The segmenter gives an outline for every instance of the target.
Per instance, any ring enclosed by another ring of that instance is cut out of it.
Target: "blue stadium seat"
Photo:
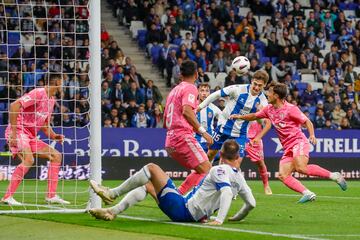
[[[276,57],[271,57],[272,64],[275,65],[278,63],[278,58]]]
[[[300,82],[296,84],[296,86],[300,93],[300,90],[302,90],[302,91],[306,89],[307,87],[307,83]]]
[[[271,59],[268,57],[263,57],[261,58],[260,59],[260,64],[262,65],[269,61]]]
[[[339,8],[340,10],[344,10],[348,9],[348,7],[346,3],[340,2],[339,4]]]
[[[145,49],[146,47],[146,38],[147,30],[140,29],[142,30],[138,30],[137,41],[138,39],[138,44],[140,48]]]
[[[160,45],[154,45],[151,49],[151,56],[152,62],[153,64],[157,64],[160,56],[160,52],[161,48]]]
[[[20,33],[18,32],[8,32],[8,44],[20,44]]]
[[[336,41],[339,36],[338,34],[330,34],[330,41],[334,41],[332,42]]]
[[[0,111],[6,111],[7,109],[7,103],[5,102],[0,102]]]
[[[179,38],[177,38],[173,40],[173,44],[180,46],[182,40],[179,36]]]

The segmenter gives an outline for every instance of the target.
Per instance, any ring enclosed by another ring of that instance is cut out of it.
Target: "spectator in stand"
[[[109,57],[113,59],[115,58],[118,50],[120,50],[116,41],[112,41],[109,49]]]
[[[329,119],[326,119],[325,126],[323,129],[332,130],[340,130],[340,127],[334,123]]]
[[[198,49],[201,51],[205,50],[205,45],[208,41],[206,37],[205,31],[201,31],[200,30],[199,35],[196,41],[197,46],[197,50]]]
[[[312,90],[312,86],[311,84],[307,84],[307,88],[306,89],[303,93],[301,97],[301,102],[302,106],[312,106],[317,99],[317,95],[315,91]]]
[[[253,26],[250,25],[247,19],[248,18],[243,18],[241,22],[238,26],[235,31],[235,35],[238,36],[243,35],[247,35],[253,40],[255,40],[255,35]]]
[[[278,82],[279,80],[279,78],[281,78],[285,76],[287,72],[280,71],[276,66],[273,66],[271,61],[269,59],[265,64],[263,68],[262,69],[266,71],[268,73],[269,77],[268,85],[271,81]]]
[[[184,44],[188,50],[189,49],[191,48],[191,44],[193,41],[191,32],[187,32],[185,35],[185,40],[184,38],[181,42],[181,46],[182,45]]]
[[[245,58],[246,57],[250,60],[254,59],[258,60],[260,59],[260,55],[259,54],[256,50],[254,44],[250,44],[248,48],[248,50],[245,54]]]
[[[348,118],[344,117],[341,119],[340,125],[340,129],[342,130],[351,129],[351,126]]]
[[[106,29],[104,24],[101,24],[101,41],[108,42],[109,38],[109,34]]]
[[[155,107],[153,115],[153,126],[151,127],[158,128],[163,128],[164,123],[163,122],[163,115],[160,110],[159,107]]]
[[[130,81],[132,81],[136,83],[137,88],[144,88],[146,86],[146,82],[145,80],[140,73],[137,73],[135,65],[132,65],[130,69],[129,77],[130,75]]]
[[[115,86],[113,90],[112,91],[112,97],[111,97],[113,104],[115,101],[116,100],[120,100],[122,103],[124,100],[124,93],[122,89],[121,84],[119,81]]]
[[[123,113],[122,112],[120,121],[119,126],[121,123],[124,127],[128,127],[130,126],[127,113]]]
[[[288,0],[275,0],[272,2],[272,6],[275,12],[280,12],[282,16],[287,16],[287,14],[293,10],[293,5],[292,1]]]
[[[343,99],[341,106],[342,109],[346,112],[351,108],[351,104],[348,97],[345,95],[345,97]]]
[[[147,44],[146,46],[148,55],[151,56],[151,50],[153,46],[159,44],[161,41],[161,33],[159,29],[157,27],[155,23],[153,23],[150,25],[150,29],[148,30],[147,37]]]
[[[155,86],[153,80],[148,80],[147,83],[147,85],[145,89],[145,100],[146,102],[149,98],[150,99],[157,103],[161,104],[163,98],[157,86]]]
[[[356,116],[355,114],[354,116],[353,109],[351,108],[349,108],[346,113],[346,117],[348,118],[351,128],[356,129],[360,129],[360,121]]]
[[[354,71],[353,70],[353,65],[349,63],[349,64],[346,65],[345,72],[345,78],[344,76],[345,83],[351,84],[355,84],[354,83],[357,78],[358,77],[356,72]]]
[[[118,49],[115,55],[115,63],[118,65],[122,66],[126,64],[126,57],[121,49]]]
[[[182,58],[178,58],[176,63],[173,67],[172,69],[172,73],[171,77],[172,75],[173,81],[170,83],[173,85],[178,84],[180,81],[181,74],[180,73],[180,67],[183,61],[183,59]]]
[[[237,75],[235,71],[233,70],[231,70],[228,75],[225,79],[225,87],[232,85],[238,84],[242,84],[241,78],[238,76]]]
[[[332,113],[336,106],[336,104],[334,100],[333,96],[329,95],[331,96],[328,96],[326,101],[324,105],[324,110],[325,116],[326,118],[330,118],[331,117],[331,113]]]
[[[315,124],[314,124],[316,129],[321,129],[325,127],[325,124],[326,120],[324,116],[324,112],[323,109],[317,109],[315,119]]]
[[[128,102],[133,99],[135,99],[137,105],[138,104],[144,103],[144,96],[143,94],[137,86],[136,82],[130,82],[130,87],[129,89],[125,91],[124,96],[124,101]]]
[[[140,128],[148,128],[152,126],[152,118],[145,112],[145,108],[144,104],[140,104],[138,110],[132,117],[131,123],[131,127]]]
[[[130,77],[129,75],[125,75],[121,83],[121,89],[124,91],[128,90],[130,87]]]
[[[112,125],[112,121],[110,117],[106,117],[104,121],[104,123],[103,127],[106,128],[112,128],[113,126]]]
[[[226,67],[228,63],[226,59],[224,59],[224,57],[223,50],[222,52],[221,50],[216,53],[215,56],[214,62],[213,62],[211,71],[215,73],[220,72],[226,72]]]
[[[210,79],[209,79],[208,75],[206,75],[201,67],[198,67],[198,75],[197,84],[204,83],[208,83]]]
[[[245,55],[248,50],[250,45],[247,39],[247,37],[244,33],[241,37],[240,43],[239,44],[239,48],[241,55]]]
[[[175,75],[173,69],[178,63],[178,59],[176,57],[176,50],[171,50],[170,55],[169,55],[167,60],[166,63],[167,81],[167,87],[169,87],[171,86],[171,82],[172,76],[175,80],[176,77],[180,75],[181,74]],[[180,74],[180,71],[179,72]]]
[[[256,59],[251,59],[250,62],[250,68],[248,73],[251,78],[255,73],[256,71],[260,69],[258,62]]]
[[[338,49],[336,45],[334,43],[331,47],[331,49],[329,53],[327,53],[324,60],[327,64],[329,68],[334,67],[336,67],[336,63],[339,59]]]
[[[110,103],[111,95],[111,91],[112,93],[110,86],[109,88],[109,83],[107,81],[103,81],[102,83],[101,96],[101,100],[103,100],[107,103]]]
[[[337,18],[337,16],[329,11],[323,11],[320,15],[320,20],[325,23],[327,29],[329,30],[330,34],[334,33],[335,32],[334,23]]]

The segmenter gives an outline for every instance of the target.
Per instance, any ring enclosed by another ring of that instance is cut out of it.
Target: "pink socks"
[[[47,197],[50,198],[54,197],[55,196],[58,183],[59,172],[61,163],[54,162],[50,162],[50,164],[48,172],[48,190]]]
[[[289,176],[283,180],[283,183],[288,187],[293,190],[302,194],[306,189],[301,183],[301,182],[292,176],[291,175]]]
[[[324,178],[330,178],[330,171],[327,170],[317,165],[311,164],[307,166],[307,175],[314,176],[316,176]]]
[[[264,168],[260,168],[259,166],[258,170],[264,186],[268,186],[268,178],[267,171],[267,167],[265,166]]]
[[[188,192],[191,188],[197,185],[206,174],[200,174],[196,172],[192,172],[191,174],[187,176],[187,177],[178,189],[179,193],[182,195],[183,195]]]
[[[5,199],[12,196],[16,191],[18,187],[22,181],[26,173],[29,171],[30,167],[25,166],[21,164],[19,164],[16,168],[12,175],[7,191],[4,197],[4,199]]]

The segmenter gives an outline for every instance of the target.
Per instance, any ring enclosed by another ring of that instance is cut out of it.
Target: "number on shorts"
[[[169,105],[167,109],[166,120],[166,127],[169,128],[170,128],[172,124],[172,120],[174,109],[174,103],[173,103],[169,104]]]
[[[216,143],[217,142],[220,140],[221,135],[215,132],[213,136],[213,139]]]

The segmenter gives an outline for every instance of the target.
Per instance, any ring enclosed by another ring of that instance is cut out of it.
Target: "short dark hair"
[[[210,85],[207,83],[202,83],[198,85],[198,89],[200,89],[202,87],[206,87],[210,89],[211,89]]]
[[[268,73],[264,70],[257,70],[253,76],[253,79],[261,80],[265,83],[263,84],[266,85],[269,79],[269,77]]]
[[[185,77],[189,77],[194,76],[197,70],[197,66],[196,62],[190,60],[187,60],[183,61],[180,67],[180,71],[182,76]]]
[[[238,159],[239,157],[239,151],[240,147],[238,143],[233,139],[229,139],[224,142],[223,145],[221,149],[221,157],[226,160],[232,161]]]
[[[288,88],[286,84],[282,83],[271,83],[269,86],[269,88],[273,88],[273,92],[278,95],[281,100],[285,99],[288,94]]]
[[[44,84],[47,85],[54,85],[56,84],[56,80],[58,80],[62,79],[62,75],[61,74],[49,73],[49,75],[48,73],[46,77],[45,75],[45,79]]]

